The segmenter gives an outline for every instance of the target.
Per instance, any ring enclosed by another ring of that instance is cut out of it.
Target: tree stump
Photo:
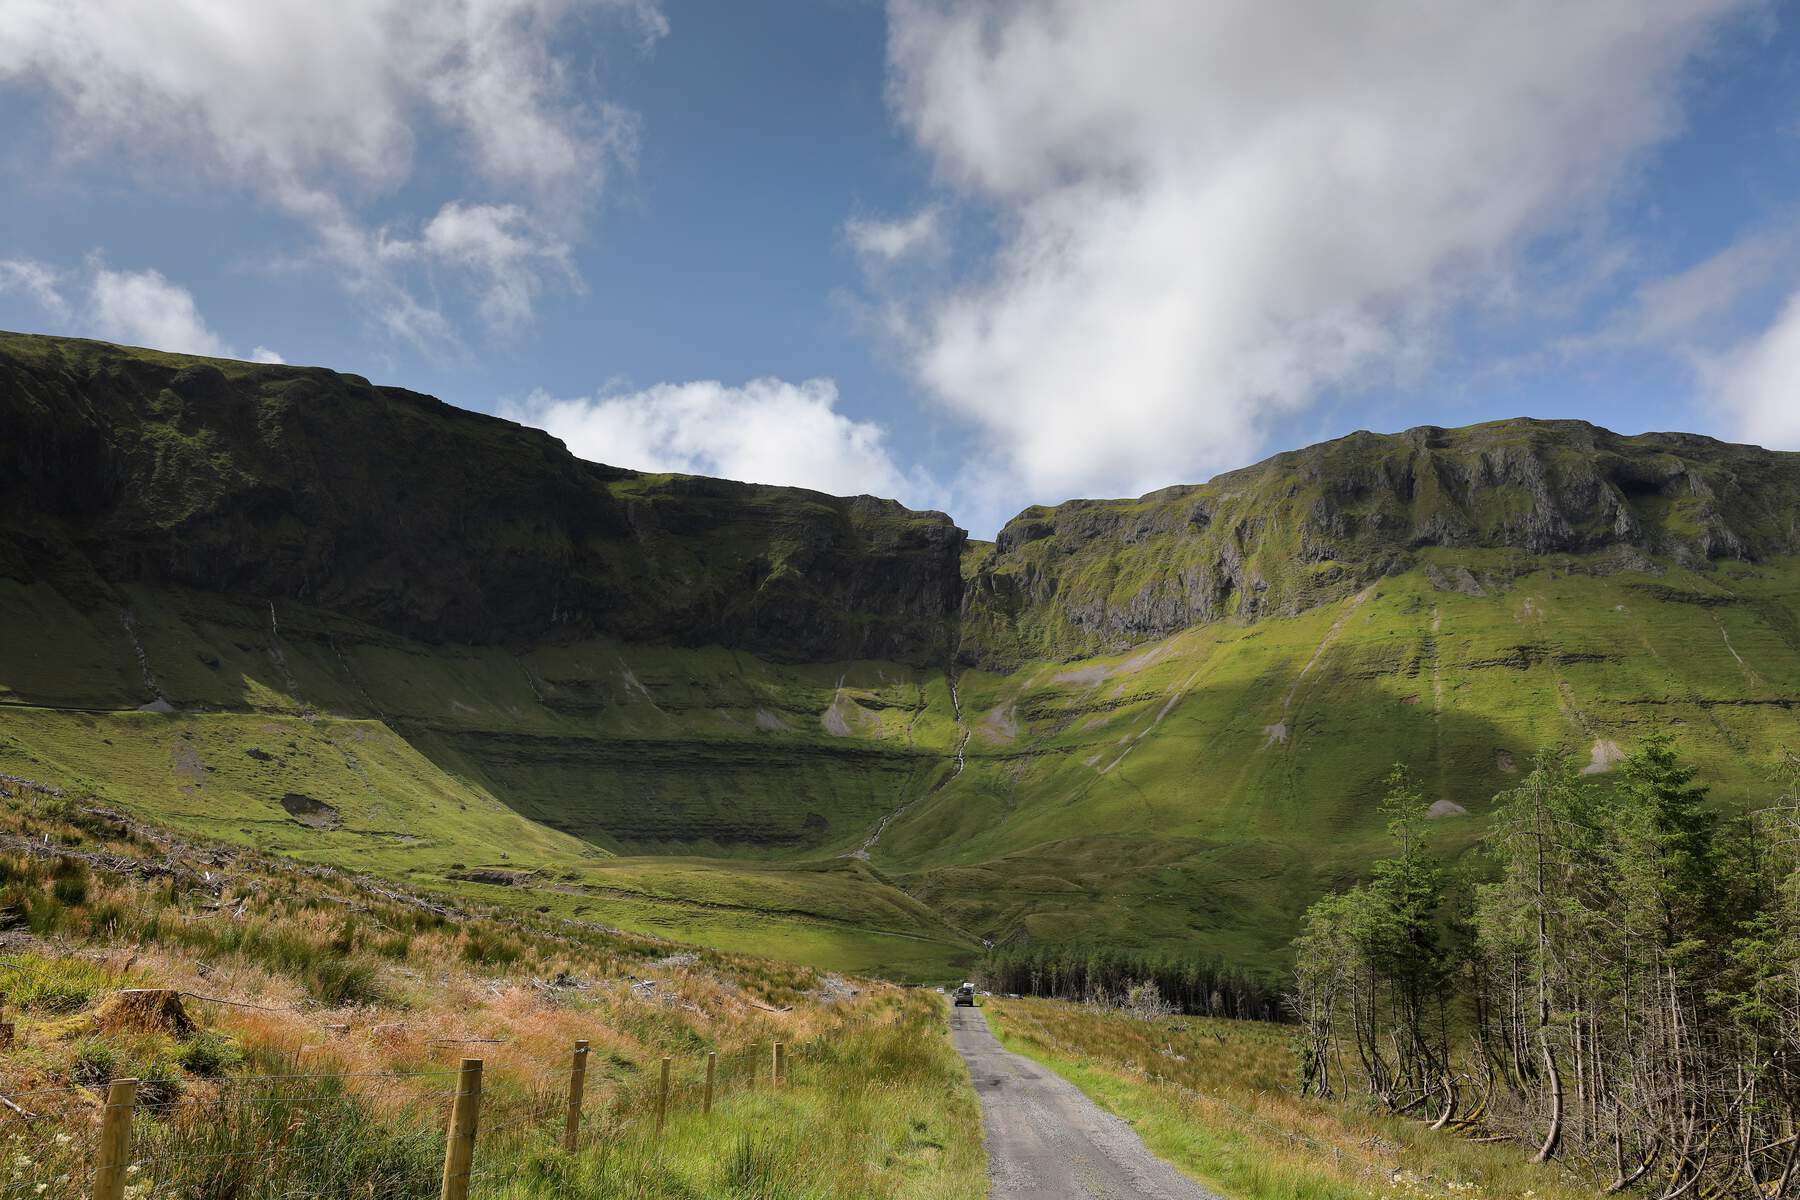
[[[179,992],[166,989],[127,989],[117,992],[104,1001],[94,1016],[94,1027],[111,1032],[163,1033],[176,1038],[186,1038],[195,1032],[197,1025],[186,1011]]]

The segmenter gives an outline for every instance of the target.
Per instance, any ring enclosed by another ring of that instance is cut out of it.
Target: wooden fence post
[[[103,1113],[99,1153],[93,1180],[93,1200],[122,1200],[130,1158],[131,1124],[138,1082],[135,1078],[111,1080]]]
[[[772,1076],[772,1086],[779,1088],[785,1084],[785,1043],[776,1041],[773,1045]]]
[[[440,1200],[467,1200],[479,1114],[483,1061],[479,1059],[463,1059],[461,1065],[447,1133],[445,1161]]]
[[[577,1149],[585,1082],[585,1073],[589,1044],[587,1040],[578,1040],[575,1044],[572,1061],[571,1076],[563,1144],[566,1151],[573,1152]]]
[[[712,1108],[717,1057],[716,1052],[709,1051],[707,1056],[704,1094],[703,1103],[703,1115],[709,1115]]]
[[[656,1119],[656,1135],[659,1140],[664,1128],[670,1090],[670,1082],[671,1060],[670,1056],[664,1056],[661,1061],[660,1087]]]

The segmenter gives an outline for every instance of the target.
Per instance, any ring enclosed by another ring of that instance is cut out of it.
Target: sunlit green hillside
[[[1596,574],[1604,563],[1581,557],[1552,558],[1491,592],[1460,572],[1484,567],[1487,553],[1433,551],[1422,568],[1372,584],[1344,600],[1293,618],[1203,625],[1116,657],[1033,665],[1008,675],[966,674],[959,685],[971,732],[967,772],[908,812],[886,834],[874,862],[956,921],[996,939],[1021,936],[1208,948],[1239,960],[1276,961],[1302,907],[1323,890],[1353,879],[1382,848],[1381,781],[1396,761],[1409,765],[1434,801],[1445,846],[1464,847],[1480,833],[1493,794],[1511,785],[1538,747],[1572,745],[1598,776],[1643,732],[1669,729],[1688,746],[1727,805],[1752,801],[1779,747],[1800,744],[1794,709],[1800,701],[1800,562]]]
[[[1446,849],[1471,845],[1493,798],[1545,744],[1573,745],[1599,775],[1646,730],[1674,731],[1729,806],[1749,800],[1778,747],[1797,743],[1793,704],[1800,700],[1800,458],[1675,434],[1623,438],[1577,423],[1520,422],[1341,439],[1185,489],[1027,510],[993,544],[971,543],[945,518],[870,499],[640,473],[580,462],[543,434],[329,371],[195,360],[82,342],[0,335],[0,762],[0,772],[85,794],[191,833],[610,925],[892,977],[942,979],[995,943],[1024,939],[1216,953],[1249,968],[1280,967],[1299,912],[1322,891],[1356,877],[1379,849],[1378,784],[1397,760],[1411,766],[1434,801]]]
[[[1201,626],[1125,655],[958,676],[959,724],[945,673],[874,663],[784,668],[741,654],[582,642],[524,653],[358,641],[278,607],[274,628],[191,597],[135,592],[132,625],[80,618],[34,588],[0,584],[7,628],[33,631],[6,663],[0,771],[85,791],[183,829],[416,882],[445,883],[630,928],[902,975],[947,971],[982,938],[1095,939],[1218,951],[1240,961],[1273,962],[1309,898],[1354,876],[1380,847],[1374,801],[1393,762],[1407,762],[1440,805],[1444,842],[1464,846],[1478,834],[1488,802],[1541,744],[1574,744],[1598,772],[1646,729],[1675,730],[1732,802],[1749,799],[1778,746],[1797,743],[1796,564],[1595,575],[1574,558],[1481,596],[1442,586],[1442,572],[1416,570],[1299,617]],[[56,688],[57,663],[83,663],[71,692]],[[855,855],[892,813],[865,860]]]
[[[259,611],[198,594],[132,589],[129,610],[84,617],[44,588],[0,582],[0,617],[9,631],[28,631],[0,669],[0,772],[86,792],[184,831],[246,842],[270,851],[420,882],[443,883],[632,929],[903,976],[944,972],[976,943],[852,858],[881,817],[946,777],[955,728],[944,703],[932,711],[925,678],[895,663],[783,668],[724,651],[659,649],[588,640],[519,654],[491,647],[431,647],[373,633],[290,604]]]

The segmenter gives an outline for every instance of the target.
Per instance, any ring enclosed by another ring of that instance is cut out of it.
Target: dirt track
[[[1221,1200],[1217,1195],[1183,1176],[1149,1152],[1127,1123],[1100,1110],[1072,1085],[1048,1069],[1001,1048],[978,1008],[952,1007],[952,1043],[966,1060],[982,1105],[989,1166],[990,1198],[1003,1200]]]

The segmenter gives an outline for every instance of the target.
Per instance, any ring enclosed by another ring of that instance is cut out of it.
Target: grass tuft
[[[1590,1200],[1594,1192],[1556,1167],[1533,1167],[1513,1146],[1479,1145],[1355,1103],[1322,1102],[1297,1096],[1292,1031],[1286,1027],[1197,1017],[1147,1018],[1058,1001],[994,999],[986,1005],[987,1020],[1004,1045],[1061,1073],[1105,1110],[1131,1122],[1150,1150],[1234,1200],[1366,1200],[1369,1196],[1454,1200],[1508,1200],[1525,1195],[1545,1200]]]

